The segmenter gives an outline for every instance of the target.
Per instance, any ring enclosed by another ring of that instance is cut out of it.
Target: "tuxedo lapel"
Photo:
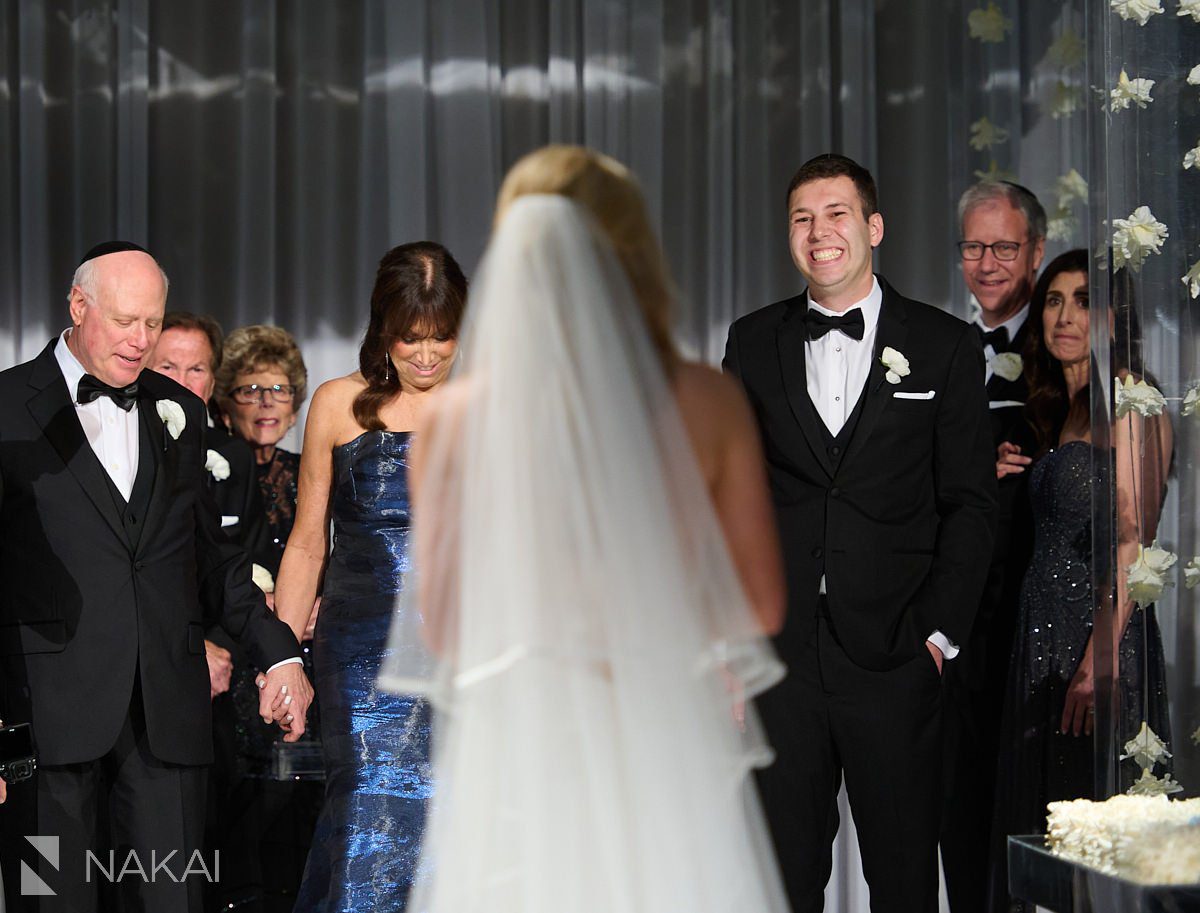
[[[903,300],[880,278],[883,297],[871,366],[864,395],[863,409],[844,458],[847,462],[854,458],[860,451],[892,397],[893,385],[885,383],[887,370],[880,359],[884,348],[890,347],[904,354],[907,336],[906,311]]]
[[[799,297],[786,314],[777,331],[777,349],[785,394],[791,411],[800,427],[812,453],[827,475],[832,478],[834,469],[826,449],[821,431],[817,424],[820,420],[808,394],[806,359],[806,327],[803,319],[808,303],[807,294]]]
[[[32,417],[89,499],[122,542],[127,543],[121,516],[110,492],[106,473],[85,435],[54,353],[55,340],[36,358],[29,385],[37,390],[26,404]]]
[[[158,414],[155,395],[142,383],[139,388],[138,405],[141,427],[140,437],[144,445],[139,460],[153,460],[154,477],[143,529],[138,544],[138,551],[147,543],[153,541],[152,532],[161,521],[169,504],[172,485],[178,471],[179,442],[168,434],[165,423]]]

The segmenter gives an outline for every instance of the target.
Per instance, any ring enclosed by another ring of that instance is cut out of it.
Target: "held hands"
[[[1010,475],[1023,473],[1028,465],[1033,462],[1031,458],[1021,455],[1021,448],[1017,445],[1007,442],[1002,442],[997,449],[998,457],[996,465],[996,475],[998,480]]]
[[[267,673],[260,673],[256,679],[260,692],[260,707],[259,714],[265,723],[276,722],[285,733],[284,742],[296,742],[305,732],[306,713],[313,697],[313,691],[300,663],[287,663]]]
[[[232,669],[233,667],[231,653],[224,648],[206,639],[204,643],[210,678],[210,699],[228,691],[230,686]]]
[[[1078,736],[1082,734],[1090,736],[1094,730],[1095,708],[1094,680],[1092,673],[1092,662],[1082,661],[1068,687],[1061,724],[1061,733]]]

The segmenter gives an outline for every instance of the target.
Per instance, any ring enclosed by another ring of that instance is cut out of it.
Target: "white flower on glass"
[[[1008,130],[995,125],[985,116],[970,125],[970,135],[969,144],[975,149],[981,151],[1006,141],[1009,135]]]
[[[1115,418],[1120,419],[1134,411],[1145,417],[1161,415],[1166,405],[1165,399],[1158,389],[1144,380],[1134,381],[1133,375],[1126,375],[1123,384],[1120,378],[1115,378]]]
[[[1068,28],[1051,44],[1047,51],[1045,58],[1046,62],[1059,69],[1067,69],[1078,65],[1085,60],[1085,46],[1082,37],[1076,32]]]
[[[274,589],[274,581],[270,572],[264,567],[258,564],[252,564],[252,581],[257,586],[265,593],[273,593]]]
[[[1195,22],[1200,22],[1200,0],[1179,0],[1179,8],[1177,12],[1177,17],[1191,16]]]
[[[999,43],[1003,41],[1007,32],[1011,30],[1012,24],[1010,20],[1006,18],[995,2],[989,2],[986,8],[980,8],[971,12],[967,18],[970,37],[985,43]]]
[[[1152,15],[1165,12],[1161,5],[1161,0],[1111,0],[1111,8],[1125,20],[1136,20],[1138,24],[1144,26]]]
[[[1085,179],[1080,175],[1076,169],[1072,168],[1069,172],[1056,179],[1055,189],[1058,199],[1058,206],[1060,210],[1069,210],[1073,201],[1078,200],[1086,203],[1088,196],[1088,185]]]
[[[155,401],[157,413],[164,423],[172,438],[177,440],[186,426],[186,415],[182,407],[175,400],[164,399]]]
[[[1051,92],[1049,108],[1051,116],[1054,120],[1066,117],[1081,109],[1083,105],[1083,90],[1061,80],[1056,82]]]
[[[1130,795],[1150,796],[1165,795],[1180,792],[1183,788],[1178,782],[1173,780],[1169,772],[1161,778],[1156,777],[1149,769],[1144,769],[1142,775],[1130,788],[1127,792]]]
[[[1121,760],[1132,759],[1143,769],[1152,769],[1154,765],[1164,759],[1172,757],[1165,744],[1149,726],[1147,722],[1143,721],[1137,735],[1123,746],[1125,753],[1121,755]]]
[[[230,465],[226,459],[219,453],[212,449],[207,449],[205,469],[212,474],[215,481],[222,481],[229,478],[230,474]]]
[[[906,357],[897,350],[889,346],[885,346],[879,359],[887,369],[885,376],[887,382],[894,385],[899,384],[901,379],[910,374],[910,366]]]
[[[1190,590],[1196,587],[1200,582],[1200,556],[1194,556],[1183,568],[1185,588]]]
[[[1069,214],[1057,214],[1047,222],[1046,239],[1050,241],[1056,241],[1069,242],[1074,235],[1077,224],[1077,220]]]
[[[1181,415],[1186,417],[1195,414],[1200,414],[1197,407],[1200,407],[1200,379],[1189,384],[1182,402]]]
[[[1200,259],[1191,265],[1187,274],[1182,277],[1182,281],[1188,289],[1191,298],[1195,299],[1200,296]]]
[[[1006,180],[1015,181],[1016,177],[1012,172],[1000,168],[997,162],[994,159],[990,162],[988,170],[975,170],[974,174],[978,180],[1002,181]]]
[[[1023,361],[1021,355],[1015,352],[1004,352],[993,355],[988,364],[994,374],[1010,382],[1020,377],[1023,370]]]
[[[1153,101],[1150,92],[1155,84],[1154,80],[1142,78],[1135,78],[1131,80],[1123,68],[1119,75],[1117,86],[1110,92],[1112,112],[1127,109],[1131,103],[1135,103],[1141,108],[1145,108]]]
[[[1186,81],[1191,85],[1200,85],[1200,65],[1197,65],[1190,71]]]
[[[1200,144],[1199,144],[1186,153],[1182,163],[1185,170],[1191,169],[1192,167],[1200,165]]]
[[[1159,254],[1164,241],[1169,235],[1166,225],[1156,220],[1148,206],[1143,205],[1136,208],[1127,219],[1117,219],[1112,222],[1116,230],[1113,235],[1114,269],[1119,270],[1127,264],[1136,272],[1147,257],[1151,254]]]
[[[1177,560],[1177,555],[1159,547],[1156,540],[1149,548],[1139,545],[1137,560],[1127,568],[1126,586],[1128,595],[1133,601],[1142,606],[1148,605],[1156,600],[1166,587],[1175,585],[1165,576]]]

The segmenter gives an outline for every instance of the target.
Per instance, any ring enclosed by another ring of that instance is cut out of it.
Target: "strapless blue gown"
[[[314,639],[315,686],[321,708],[320,732],[326,769],[326,795],[295,909],[307,913],[371,913],[403,910],[417,868],[427,802],[432,792],[429,707],[423,699],[382,692],[375,684],[405,572],[408,568],[410,513],[406,473],[410,438],[407,432],[369,431],[334,450],[332,510],[334,537]]]

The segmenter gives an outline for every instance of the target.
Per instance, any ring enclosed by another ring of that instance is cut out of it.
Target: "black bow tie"
[[[78,404],[88,404],[103,396],[107,396],[120,408],[129,413],[137,401],[138,385],[136,381],[122,388],[116,388],[108,385],[89,374],[85,374],[78,383],[77,400]]]
[[[975,323],[975,328],[979,335],[983,346],[986,347],[990,345],[994,352],[999,353],[1007,350],[1009,343],[1009,334],[1007,328],[1002,326],[990,331]]]
[[[832,330],[839,330],[853,339],[862,340],[865,330],[865,323],[862,310],[857,307],[840,316],[831,316],[811,308],[806,312],[805,321],[810,339],[814,340],[819,339]]]

